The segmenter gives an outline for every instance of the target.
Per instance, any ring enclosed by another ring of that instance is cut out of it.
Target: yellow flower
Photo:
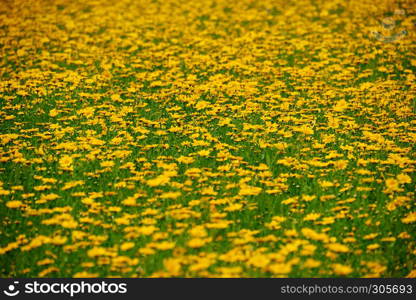
[[[128,197],[122,201],[122,204],[126,206],[135,206],[137,205],[136,200],[136,198],[134,197]]]
[[[268,270],[274,274],[281,274],[283,275],[288,274],[292,271],[292,267],[290,264],[280,263],[275,263],[268,266]]]
[[[330,250],[334,252],[338,252],[345,253],[350,251],[348,247],[344,245],[337,243],[331,243],[326,245],[326,247]]]
[[[364,236],[363,237],[364,240],[369,240],[373,239],[379,235],[379,233],[371,233],[373,234],[368,234]]]
[[[416,269],[414,269],[411,271],[410,272],[406,277],[407,278],[416,278]]]
[[[49,264],[54,263],[54,260],[49,258],[44,258],[46,259],[43,259],[37,262],[36,264],[39,266],[45,265]]]
[[[208,157],[211,151],[207,149],[208,150],[201,150],[197,152],[198,155],[204,157]]]
[[[78,114],[86,117],[87,118],[92,118],[94,114],[95,108],[93,107],[87,107],[83,108],[77,111]]]
[[[338,112],[342,112],[346,109],[348,108],[348,104],[345,100],[341,100],[336,103],[336,104],[333,108],[334,111]]]
[[[142,234],[145,235],[150,235],[154,233],[154,232],[158,230],[158,228],[154,226],[150,225],[151,226],[141,226],[138,231]]]
[[[65,228],[75,228],[79,225],[78,224],[70,214],[64,213],[62,214],[56,215],[49,219],[42,220],[42,224],[49,225],[59,225]]]
[[[399,181],[393,178],[388,178],[390,179],[386,179],[385,184],[387,188],[386,191],[386,193],[390,193],[400,191],[401,189],[399,187]]]
[[[152,187],[163,185],[167,184],[170,180],[170,177],[164,176],[165,175],[161,175],[153,179],[151,179],[147,181],[147,185],[151,186]]]
[[[20,201],[16,200],[11,200],[13,201],[8,201],[6,204],[7,207],[10,208],[18,208],[22,206],[24,204]]]
[[[138,252],[143,255],[152,255],[156,253],[156,251],[151,248],[145,247],[144,248],[140,248]]]
[[[294,229],[288,229],[284,231],[284,235],[288,237],[296,237],[298,236],[298,232]],[[281,226],[276,226],[273,228],[272,226],[271,229],[279,229],[280,227]]]
[[[56,194],[52,193],[51,194],[45,195],[41,195],[40,199],[35,202],[36,203],[46,203],[48,201],[52,201],[58,199],[60,196]]]
[[[246,196],[257,195],[261,193],[262,189],[263,188],[251,186],[245,185],[241,187],[239,193],[240,196]]]
[[[303,245],[302,250],[300,253],[300,254],[305,256],[314,254],[315,251],[317,247],[315,245],[311,244],[305,244],[307,245]]]
[[[73,165],[72,167],[73,162],[73,158],[72,157],[68,155],[64,155],[64,156],[60,158],[59,163],[61,169],[67,171],[72,171],[73,169]]]
[[[314,130],[309,126],[305,125],[303,125],[299,127],[294,127],[293,130],[304,134],[306,135],[310,135],[314,134]]]
[[[335,161],[331,164],[333,164],[335,168],[340,170],[345,169],[348,165],[348,161],[346,160],[337,160],[339,161]]]
[[[406,174],[400,174],[396,176],[397,180],[400,184],[404,184],[407,183],[407,184],[412,182],[411,177]]]
[[[78,272],[72,275],[74,276],[71,277],[76,278],[92,278],[99,277],[99,274],[97,273],[91,273],[84,271],[80,271],[82,272]]]
[[[311,213],[309,214],[302,219],[305,221],[312,221],[316,220],[320,218],[321,214],[317,213]]]
[[[158,249],[159,250],[169,250],[174,248],[175,247],[175,243],[174,242],[162,241],[164,242],[156,243],[153,244],[154,248]]]
[[[181,271],[181,259],[175,258],[168,258],[163,261],[163,263],[165,268],[169,273],[172,276],[179,276],[179,275]]]
[[[210,103],[206,101],[202,100],[200,102],[199,100],[195,106],[196,109],[199,110],[206,108]]]
[[[116,164],[112,161],[104,161],[100,163],[100,166],[103,167],[112,167]]]
[[[195,272],[207,269],[209,267],[215,262],[214,260],[208,257],[204,257],[200,258],[194,263],[189,266],[189,271],[194,272]]]
[[[162,199],[175,199],[181,196],[181,192],[167,192],[160,195],[161,200]]]
[[[301,231],[303,235],[307,238],[314,240],[326,242],[329,240],[329,236],[324,233],[319,233],[309,228],[302,228]]]
[[[108,249],[101,247],[95,247],[87,251],[87,255],[90,257],[108,256],[116,256],[116,254]]]
[[[178,158],[177,161],[181,163],[188,164],[190,164],[194,162],[196,160],[192,157],[190,157],[182,156]]]
[[[85,183],[83,180],[78,180],[76,181],[72,181],[65,183],[64,187],[62,187],[62,190],[67,190],[77,186],[82,185]]]
[[[193,238],[187,242],[187,246],[191,247],[192,248],[199,248],[203,246],[211,241],[211,239],[197,238]]]
[[[416,212],[412,212],[408,214],[407,213],[406,217],[402,218],[401,221],[406,224],[412,223],[416,222]]]
[[[372,244],[371,244],[367,246],[367,250],[374,250],[380,248],[380,245],[376,243]]]
[[[265,255],[261,254],[257,254],[253,256],[247,261],[247,264],[258,268],[262,268],[266,266],[270,263],[270,258],[269,258]]]
[[[223,209],[226,211],[227,211],[231,212],[241,210],[241,209],[243,206],[242,204],[238,203],[233,203],[235,204],[231,204],[227,207]]]
[[[111,100],[115,101],[116,102],[122,101],[122,99],[120,95],[118,94],[114,94],[112,95],[111,96]]]
[[[52,109],[51,111],[50,109],[49,116],[54,117],[58,115],[59,113],[59,111],[55,109]]]
[[[87,233],[81,231],[75,230],[73,230],[71,236],[72,236],[72,240],[78,240],[82,239],[87,236]]]
[[[242,273],[243,269],[242,267],[238,266],[234,267],[220,267],[216,268],[216,271],[220,273],[226,278],[227,278],[231,277],[236,276],[241,273]]]
[[[317,198],[316,197],[315,195],[302,195],[302,200],[306,202],[309,202]]]
[[[218,194],[214,189],[212,186],[208,186],[210,187],[206,187],[202,189],[201,189],[200,193],[203,195],[210,195],[214,196]]]
[[[308,258],[303,264],[302,266],[305,268],[316,268],[320,266],[321,264],[321,262],[313,259],[312,258]]]
[[[44,270],[40,272],[39,272],[38,276],[40,277],[44,277],[49,274],[53,272],[58,272],[60,271],[59,268],[55,267],[49,267]]]
[[[189,234],[193,237],[205,237],[207,236],[207,232],[203,226],[196,226],[189,230]]]

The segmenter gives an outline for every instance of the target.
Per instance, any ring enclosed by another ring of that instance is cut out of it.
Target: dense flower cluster
[[[0,13],[0,276],[35,277],[113,277],[325,277],[330,276],[389,277],[416,276],[415,146],[416,142],[416,8],[413,1],[365,0],[117,0],[2,0]]]

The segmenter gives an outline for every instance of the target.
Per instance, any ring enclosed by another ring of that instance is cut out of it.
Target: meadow
[[[416,6],[414,1],[362,0],[191,0],[0,0],[0,277],[416,277],[416,117]]]

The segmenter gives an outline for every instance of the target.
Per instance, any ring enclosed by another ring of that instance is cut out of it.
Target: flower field
[[[416,277],[416,1],[349,0],[136,0],[1,0],[0,9],[0,277]]]

